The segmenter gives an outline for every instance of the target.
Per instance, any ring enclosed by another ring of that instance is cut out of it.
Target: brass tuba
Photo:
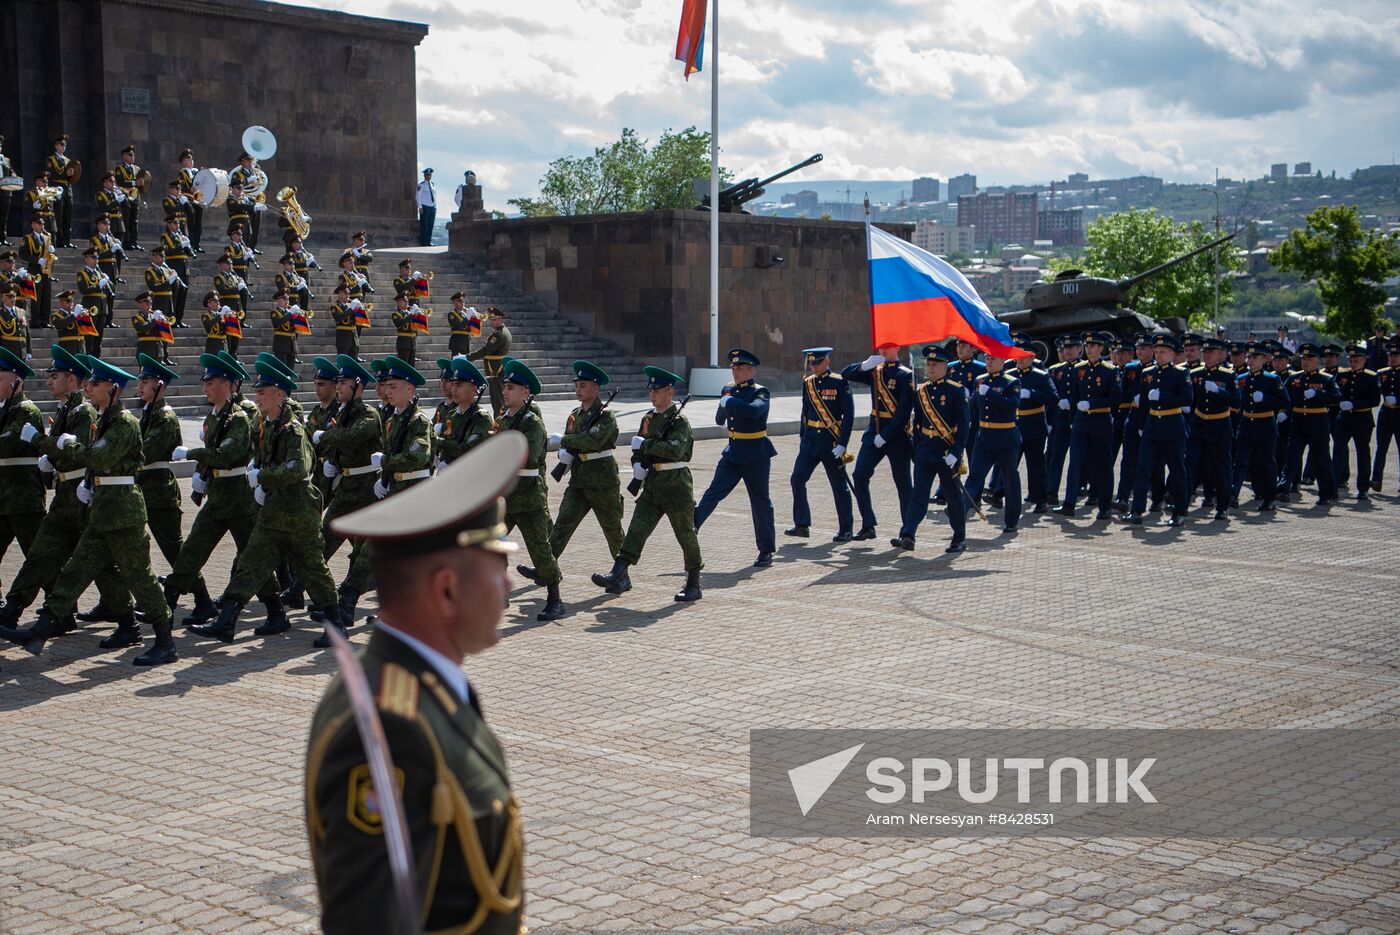
[[[297,193],[296,187],[288,185],[282,188],[276,193],[277,200],[282,203],[281,213],[290,228],[304,241],[309,235],[311,217],[303,212],[296,197]]]

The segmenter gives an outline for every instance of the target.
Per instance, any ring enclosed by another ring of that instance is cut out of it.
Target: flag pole
[[[710,368],[717,368],[719,356],[719,291],[720,287],[719,260],[720,239],[719,230],[719,172],[718,149],[719,124],[718,117],[719,91],[718,46],[718,29],[719,23],[718,0],[711,0],[711,20],[709,25],[711,44],[710,57],[711,79],[711,153],[710,214]]]

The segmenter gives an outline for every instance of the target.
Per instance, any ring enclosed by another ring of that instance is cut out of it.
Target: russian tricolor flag
[[[677,40],[675,58],[685,63],[684,75],[687,81],[692,73],[701,71],[706,18],[708,0],[684,0]]]
[[[877,347],[889,344],[904,346],[956,337],[969,342],[987,353],[1006,359],[1031,356],[1031,352],[1013,346],[1009,326],[996,319],[964,276],[947,262],[867,222],[867,230],[873,343]]]

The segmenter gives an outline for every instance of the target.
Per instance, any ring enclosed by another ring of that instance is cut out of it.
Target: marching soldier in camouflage
[[[451,375],[446,382],[451,392],[450,403],[442,415],[442,421],[434,425],[439,471],[490,437],[494,427],[494,420],[479,407],[480,393],[487,385],[486,377],[465,357],[461,355],[438,361],[447,365],[443,373]]]
[[[434,435],[434,459],[436,466],[441,467],[438,456],[440,438],[447,415],[456,407],[453,398],[455,379],[451,365],[451,358],[441,356],[436,362],[439,369],[439,381],[438,386],[442,399],[435,408],[431,417]]]
[[[39,452],[33,442],[20,437],[25,426],[31,426],[36,434],[42,431],[44,423],[39,408],[23,394],[23,381],[34,376],[35,372],[22,358],[4,347],[0,347],[0,559],[4,556],[11,542],[18,541],[22,553],[27,555],[45,511],[45,486],[38,466]]]
[[[395,789],[376,790],[342,676],[332,681],[316,710],[308,744],[305,779],[307,831],[321,910],[321,929],[329,935],[397,930],[393,879],[385,853],[383,813],[390,800],[401,804],[419,885],[417,906],[406,907],[428,931],[512,935],[523,931],[523,858],[520,816],[501,748],[482,717],[480,702],[462,669],[462,660],[497,643],[501,613],[510,585],[505,562],[516,546],[504,540],[503,497],[513,484],[527,447],[519,433],[507,432],[476,449],[456,468],[401,496],[337,521],[337,532],[371,540],[381,619],[359,660],[399,780]]]
[[[492,306],[487,309],[487,315],[491,331],[482,347],[468,354],[470,360],[482,360],[484,372],[488,379],[493,415],[499,413],[503,405],[502,388],[502,367],[504,358],[508,355],[512,340],[510,331],[505,325],[505,313],[497,307]]]
[[[327,450],[323,440],[323,432],[332,426],[340,406],[335,395],[339,371],[334,361],[318,355],[312,362],[315,368],[313,381],[316,403],[305,416],[304,423],[308,435],[316,439],[312,444],[313,461],[311,467],[311,479],[321,497],[323,506],[329,507],[332,496],[334,475],[327,473],[325,469]],[[301,609],[305,607],[304,590],[295,572],[286,567],[285,572],[289,582],[280,595],[284,608]],[[323,558],[330,558],[323,550]],[[318,608],[317,617],[322,617]]]
[[[245,603],[269,581],[280,561],[289,561],[313,603],[324,612],[328,624],[340,626],[334,581],[322,555],[321,524],[322,501],[310,478],[315,458],[304,425],[294,417],[287,401],[298,387],[294,377],[270,354],[262,353],[254,365],[257,376],[254,387],[263,423],[259,428],[254,465],[247,471],[247,482],[260,509],[245,548],[241,549],[234,572],[220,600],[219,616],[213,624],[190,627],[194,632],[228,643],[233,641],[237,619]],[[277,621],[271,617],[255,631],[261,636],[285,632],[290,626],[284,614]]]
[[[350,355],[341,355],[335,360],[338,407],[328,426],[312,431],[313,442],[324,454],[323,475],[331,481],[332,494],[324,518],[324,557],[328,560],[345,540],[330,527],[334,520],[376,502],[374,488],[379,470],[375,455],[380,452],[382,444],[382,427],[378,412],[363,400],[364,388],[375,383],[376,379]],[[352,547],[352,566],[359,547]]]
[[[631,589],[628,567],[638,563],[646,541],[662,517],[668,518],[683,554],[687,578],[685,587],[673,597],[677,602],[692,602],[701,598],[700,575],[703,565],[694,521],[695,503],[691,473],[688,467],[693,451],[693,433],[688,421],[674,402],[674,387],[682,378],[659,367],[648,366],[644,369],[653,410],[642,418],[638,433],[631,441],[634,481],[643,484],[624,541],[610,572],[606,575],[594,574],[591,581],[610,593],[620,594]]]
[[[87,394],[100,411],[89,442],[65,433],[53,441],[56,448],[69,454],[87,470],[77,489],[77,498],[88,507],[87,520],[78,541],[52,587],[33,627],[25,634],[24,647],[37,656],[47,640],[59,632],[78,599],[100,570],[112,568],[120,585],[134,597],[157,636],[151,649],[132,660],[138,667],[175,662],[177,655],[173,639],[171,613],[150,566],[144,498],[134,479],[144,462],[139,421],[122,407],[121,392],[134,376],[110,364],[92,357]]]

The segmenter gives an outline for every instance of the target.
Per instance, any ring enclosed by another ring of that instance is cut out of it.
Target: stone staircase
[[[446,314],[455,291],[465,292],[467,303],[483,313],[490,304],[505,310],[512,337],[511,353],[527,363],[541,380],[543,400],[573,398],[572,361],[590,359],[609,373],[621,399],[645,399],[645,380],[639,365],[617,346],[595,337],[532,298],[493,280],[479,257],[464,258],[441,252],[384,249],[376,252],[369,279],[377,294],[365,297],[373,326],[361,336],[360,355],[367,360],[395,353],[395,333],[389,316],[394,308],[393,285],[399,260],[408,257],[416,270],[433,273],[430,299],[419,304],[433,310],[430,334],[417,337],[417,367],[429,380],[423,391],[423,404],[434,405],[439,401],[436,359],[448,356]],[[176,342],[170,349],[171,364],[183,378],[166,391],[170,405],[181,415],[203,414],[207,406],[200,387],[198,357],[203,348],[199,300],[212,284],[218,250],[210,248],[190,263],[190,292],[185,318],[190,327],[175,330]],[[310,271],[312,335],[299,338],[300,402],[311,405],[312,360],[316,355],[334,356],[334,333],[329,314],[339,248],[312,246],[319,261],[329,269]],[[253,296],[237,354],[248,368],[261,350],[271,351],[272,331],[269,314],[280,252],[271,244],[258,259],[264,269],[249,269],[248,284]],[[124,267],[125,284],[119,284],[113,324],[104,334],[103,357],[129,370],[135,367],[136,341],[130,322],[147,261],[133,257]],[[72,287],[82,257],[77,250],[58,250],[56,292]],[[54,331],[46,328],[32,331],[35,370],[47,368]],[[28,394],[46,413],[57,407],[38,378],[29,382]],[[484,341],[490,327],[483,324],[483,337],[472,339],[473,351]],[[136,393],[130,389],[124,396],[130,404]]]

